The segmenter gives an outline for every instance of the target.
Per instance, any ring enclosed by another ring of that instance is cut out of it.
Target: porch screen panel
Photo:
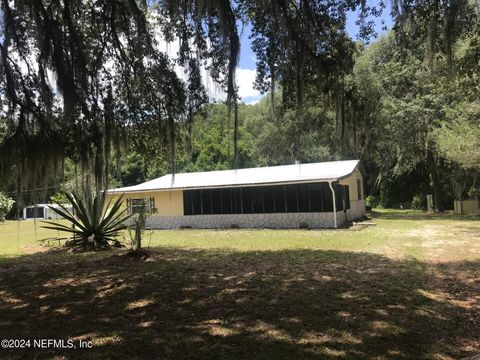
[[[201,195],[202,193],[201,199],[202,197],[202,202],[203,214],[212,214],[212,207],[211,190],[201,190]]]
[[[274,188],[272,187],[265,187],[263,188],[264,206],[264,213],[273,213],[275,212],[274,195]]]
[[[251,190],[252,202],[252,213],[265,213],[264,204],[264,200],[265,188],[261,187],[257,188],[252,188]]]
[[[322,212],[327,210],[324,210],[324,190],[322,186],[322,184],[309,184],[308,186],[310,197],[311,211],[314,212]],[[330,196],[331,198],[331,193]]]
[[[331,189],[327,183],[309,183],[301,184],[263,186],[236,188],[184,190],[184,215],[235,214],[302,212],[333,212],[333,202]],[[337,212],[350,207],[348,186],[333,185],[335,191]]]
[[[233,189],[221,189],[220,192],[221,192],[222,204],[222,214],[231,214],[236,212],[234,212],[233,201]]]
[[[328,184],[323,185],[322,183],[321,191],[322,195],[323,207],[323,212],[333,212],[333,201],[331,189],[330,189]]]
[[[301,185],[297,187],[298,198],[299,212],[311,212],[310,207],[311,209],[311,203],[309,197],[309,187],[307,186]]]
[[[274,197],[274,206],[275,204],[274,212],[277,213],[282,213],[286,212],[286,208],[285,195],[284,186],[275,186],[273,187]]]
[[[253,213],[253,199],[252,188],[248,187],[246,187],[241,189],[242,194],[241,198],[243,205],[243,213],[245,214],[249,214]]]
[[[222,214],[223,212],[222,193],[222,191],[218,189],[213,189],[215,190],[210,190],[211,194],[212,212],[212,214]]]
[[[192,200],[193,195],[192,192],[188,191],[185,191],[183,195],[184,209],[184,215],[192,215],[193,213],[193,198]]]
[[[286,188],[287,209],[287,212],[291,213],[296,212],[298,212],[298,200],[297,185],[287,185]]]

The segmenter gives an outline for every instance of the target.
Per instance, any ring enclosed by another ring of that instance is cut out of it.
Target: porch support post
[[[332,185],[332,180],[328,181],[329,186],[332,193],[333,204],[333,208],[334,224],[334,228],[337,228],[336,208],[336,198],[334,189]]]

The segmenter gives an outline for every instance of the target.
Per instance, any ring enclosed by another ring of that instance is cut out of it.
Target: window
[[[357,196],[358,200],[361,200],[363,198],[362,193],[362,184],[361,179],[357,179]]]
[[[336,207],[336,211],[339,211],[344,210],[343,204],[344,206],[343,197],[343,186],[339,184],[333,184],[333,186],[335,193]]]
[[[38,207],[34,206],[36,207],[30,207],[26,209],[26,218],[44,218],[44,210],[46,210],[42,207]]]
[[[343,188],[343,195],[342,193],[343,201],[343,206],[344,210],[350,209],[350,200],[349,191],[349,187],[348,185],[344,185]]]
[[[143,211],[147,213],[150,213],[154,211],[155,207],[155,201],[153,197],[149,197],[151,198],[137,198],[127,199],[127,203],[128,211],[130,214],[134,214],[139,213]]]

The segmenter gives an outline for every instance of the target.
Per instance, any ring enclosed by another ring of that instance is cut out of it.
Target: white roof
[[[188,173],[178,173],[173,176],[169,174],[159,178],[136,185],[132,186],[107,190],[111,193],[138,192],[157,190],[188,189],[250,186],[263,184],[294,183],[316,181],[335,181],[347,177],[352,174],[359,164],[359,160],[349,160],[347,161],[337,161],[316,163],[298,164],[279,166],[250,168],[233,170],[226,170]]]
[[[33,207],[41,208],[45,208],[50,207],[59,208],[61,207],[57,204],[42,204],[38,203],[40,204],[31,205],[24,207],[27,208],[35,208]],[[63,206],[67,208],[72,207],[72,205],[68,204],[62,204]]]

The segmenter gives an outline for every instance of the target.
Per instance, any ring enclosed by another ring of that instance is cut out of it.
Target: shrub
[[[413,209],[422,210],[426,210],[427,208],[427,203],[426,196],[421,194],[415,194],[413,198],[411,204],[411,208]]]
[[[4,222],[5,220],[5,215],[10,211],[12,207],[15,202],[12,198],[8,197],[5,193],[0,192],[0,222]]]
[[[63,203],[56,203],[60,208],[49,207],[55,212],[72,223],[74,227],[70,227],[66,225],[49,221],[44,222],[50,225],[42,227],[46,228],[71,233],[74,239],[69,240],[66,245],[81,250],[97,250],[108,249],[112,246],[122,246],[116,238],[121,230],[126,228],[125,221],[129,219],[131,215],[126,215],[126,209],[121,209],[123,196],[121,196],[112,203],[111,199],[105,207],[105,194],[95,195],[94,196],[87,194],[83,196],[74,193],[65,195],[68,201],[72,206],[73,211],[68,210]]]
[[[365,204],[366,206],[370,206],[372,208],[379,207],[379,202],[376,196],[372,195],[368,195],[365,199]]]

